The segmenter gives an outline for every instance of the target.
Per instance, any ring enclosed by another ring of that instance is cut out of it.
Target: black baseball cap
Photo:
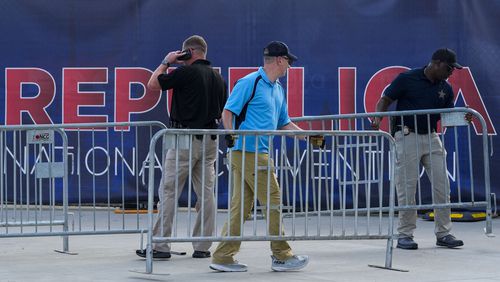
[[[432,60],[436,60],[444,62],[451,66],[452,66],[457,69],[461,69],[464,67],[458,63],[457,62],[457,58],[456,53],[452,50],[448,48],[443,48],[435,51],[432,56]]]
[[[289,52],[289,50],[288,46],[284,43],[280,41],[271,41],[264,49],[264,55],[267,56],[275,57],[284,56],[288,57],[292,62],[299,60],[296,56]]]

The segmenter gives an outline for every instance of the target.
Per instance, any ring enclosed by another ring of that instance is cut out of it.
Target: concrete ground
[[[62,247],[61,237],[0,238],[0,281],[309,281],[441,281],[500,281],[500,235],[492,238],[484,236],[484,222],[464,223],[454,223],[453,233],[466,243],[462,249],[450,249],[436,247],[433,232],[433,222],[419,220],[415,238],[419,245],[419,250],[406,250],[394,249],[393,260],[393,268],[408,270],[408,273],[368,267],[369,264],[384,265],[386,240],[340,241],[302,241],[290,242],[296,254],[306,254],[310,256],[310,264],[300,272],[282,273],[272,272],[270,268],[271,261],[268,242],[244,242],[237,258],[240,262],[248,264],[248,273],[216,273],[209,269],[210,259],[193,259],[191,245],[187,243],[176,243],[172,249],[178,251],[185,251],[189,254],[185,256],[174,256],[169,260],[154,262],[154,274],[145,274],[145,261],[135,255],[135,249],[139,247],[140,234],[88,236],[70,236],[70,250],[79,254],[73,256],[52,251]],[[500,217],[493,220],[493,231],[497,233],[500,226]]]

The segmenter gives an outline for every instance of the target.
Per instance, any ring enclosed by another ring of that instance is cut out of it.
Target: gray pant
[[[196,211],[198,212],[192,233],[194,237],[205,236],[214,236],[215,209],[214,194],[215,169],[214,165],[217,154],[217,145],[215,140],[211,140],[210,136],[205,136],[205,159],[203,162],[203,142],[193,137],[191,161],[191,168],[189,165],[189,150],[179,150],[178,163],[176,169],[176,151],[171,149],[167,152],[165,161],[163,167],[163,173],[161,183],[159,189],[159,199],[158,206],[159,212],[154,223],[153,236],[158,237],[170,237],[172,232],[172,227],[175,211],[175,193],[177,185],[177,197],[180,197],[190,170],[192,171],[191,175],[194,190],[197,196]],[[193,249],[199,251],[207,251],[213,242],[193,242]],[[166,252],[170,252],[170,244],[166,243],[156,243],[152,246],[154,250]],[[203,183],[203,167],[205,174]],[[203,211],[202,208],[202,198],[203,200]]]
[[[423,134],[410,133],[404,137],[403,132],[399,131],[395,133],[396,147],[396,158],[395,175],[399,206],[412,205],[416,204],[415,196],[416,192],[416,187],[419,175],[419,165],[422,164],[432,184],[432,203],[437,204],[450,203],[450,187],[445,164],[446,152],[437,133],[431,133],[429,142],[429,135]],[[406,210],[404,211],[399,211],[399,223],[398,230],[400,237],[413,237],[413,233],[416,227],[417,210]],[[440,238],[449,234],[452,226],[449,208],[434,209],[435,231],[436,237]]]

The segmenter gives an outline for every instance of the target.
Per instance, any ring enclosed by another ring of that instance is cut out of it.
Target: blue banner
[[[194,33],[203,36],[208,42],[208,58],[221,72],[230,86],[240,77],[262,64],[262,49],[270,40],[283,40],[300,59],[288,73],[287,94],[292,117],[372,112],[376,101],[390,81],[401,71],[426,65],[435,49],[446,47],[455,50],[464,69],[455,71],[450,80],[456,96],[456,106],[468,105],[482,114],[492,139],[490,169],[493,175],[500,170],[499,148],[495,125],[499,123],[500,96],[496,86],[496,62],[500,61],[500,36],[495,27],[500,25],[500,2],[495,0],[473,1],[443,0],[439,1],[351,0],[228,1],[223,0],[203,1],[120,0],[98,1],[49,1],[9,0],[2,2],[0,12],[0,69],[5,79],[0,80],[1,108],[0,123],[5,125],[28,124],[104,122],[122,122],[144,120],[168,121],[168,95],[147,90],[145,86],[152,72],[170,50],[180,50],[183,40]],[[491,180],[492,192],[500,193],[500,182],[493,176]],[[473,166],[481,167],[482,155],[472,156]],[[480,134],[481,126],[475,122],[473,135]],[[135,185],[124,186],[134,195]],[[91,183],[92,177],[85,177],[82,182]],[[130,176],[129,183],[136,183],[135,176]],[[146,188],[141,187],[140,195],[145,196]]]

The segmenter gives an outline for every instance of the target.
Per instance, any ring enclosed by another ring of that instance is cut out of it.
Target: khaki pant
[[[419,175],[419,165],[422,164],[432,184],[432,198],[434,204],[450,203],[450,187],[445,166],[446,152],[437,133],[431,133],[429,142],[429,135],[423,134],[410,133],[405,136],[399,131],[395,133],[396,147],[396,158],[395,175],[399,206],[412,205],[416,204],[415,196],[416,192],[416,187]],[[406,210],[404,211],[399,211],[399,222],[398,231],[401,237],[413,237],[413,233],[416,228],[417,210]],[[435,231],[437,238],[443,237],[449,234],[452,226],[449,208],[434,209]]]
[[[159,190],[159,199],[158,206],[159,212],[154,223],[153,236],[158,237],[170,237],[172,232],[172,227],[175,210],[175,198],[176,180],[177,182],[177,197],[180,197],[187,177],[191,168],[192,172],[192,181],[194,190],[197,196],[196,210],[198,211],[192,234],[197,237],[200,236],[214,236],[215,209],[214,194],[215,169],[214,164],[216,159],[217,147],[215,140],[211,140],[210,136],[205,136],[205,161],[203,162],[203,142],[193,137],[191,163],[191,167],[189,167],[189,150],[179,150],[178,165],[176,169],[176,150],[168,150],[163,167],[163,174]],[[206,251],[211,247],[212,242],[193,242],[193,249],[199,251]],[[167,243],[155,243],[152,248],[157,251],[170,252],[170,245]],[[204,166],[205,172],[205,182],[202,183],[203,176],[202,171]],[[204,212],[201,211],[203,198]],[[203,220],[203,230],[201,230],[201,224]]]
[[[268,178],[268,170],[261,170],[257,171],[257,188],[254,184],[255,174],[255,153],[245,152],[245,169],[242,176],[242,151],[233,151],[231,164],[234,178],[234,186],[230,212],[230,227],[229,236],[240,236],[240,230],[242,222],[250,215],[254,199],[254,193],[257,193],[257,198],[262,205],[267,205],[268,190],[266,189]],[[281,203],[280,190],[272,165],[273,161],[271,160],[270,176],[269,199],[270,208],[269,213],[269,235],[275,235],[284,234],[283,228],[279,230],[281,218],[280,207]],[[213,255],[213,263],[224,264],[234,263],[234,257],[240,248],[241,241],[221,241]],[[273,255],[280,260],[285,260],[293,256],[292,251],[289,245],[286,241],[271,241],[270,244]],[[267,167],[269,158],[268,154],[258,154],[258,166],[263,167]],[[222,231],[222,236],[228,236],[228,223],[226,222]],[[244,187],[241,187],[241,182],[243,176],[244,178]],[[242,218],[241,207],[242,203],[244,206]],[[263,214],[267,217],[267,210],[263,210]],[[243,191],[243,203],[241,197]]]

